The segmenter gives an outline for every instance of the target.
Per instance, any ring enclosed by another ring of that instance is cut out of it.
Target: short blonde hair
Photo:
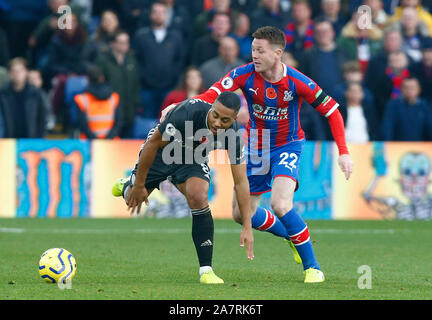
[[[11,59],[8,64],[8,68],[9,72],[15,65],[20,65],[24,66],[25,69],[27,69],[28,64],[26,59],[25,59],[21,57],[18,57]]]

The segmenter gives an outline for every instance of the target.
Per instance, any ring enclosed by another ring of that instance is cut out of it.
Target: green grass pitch
[[[226,283],[222,285],[203,285],[199,283],[198,264],[191,236],[191,219],[132,219],[0,219],[0,299],[89,299],[220,300],[235,300],[348,299],[432,299],[432,221],[326,221],[312,220],[308,223],[317,258],[326,276],[326,282],[318,284],[304,284],[303,268],[294,262],[289,246],[281,239],[267,233],[255,231],[255,260],[247,260],[245,250],[239,246],[240,226],[229,220],[215,220],[214,270]],[[40,255],[50,247],[64,247],[76,257],[78,269],[70,289],[60,290],[56,285],[46,283],[39,277],[37,265]],[[371,289],[362,289],[358,287],[359,278],[365,274],[358,273],[359,266],[369,265],[371,273]]]

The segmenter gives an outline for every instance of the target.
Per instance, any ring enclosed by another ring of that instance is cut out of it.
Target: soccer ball
[[[71,280],[75,274],[77,268],[76,261],[72,254],[68,251],[62,248],[52,248],[45,251],[42,255],[39,262],[39,273],[42,278],[47,282],[51,283],[55,283],[59,282],[64,283]]]

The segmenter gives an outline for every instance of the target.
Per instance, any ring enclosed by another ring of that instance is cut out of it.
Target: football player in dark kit
[[[240,246],[246,245],[247,257],[253,260],[253,238],[250,211],[250,196],[241,133],[235,120],[241,104],[240,99],[234,92],[224,92],[211,104],[198,99],[191,99],[183,102],[170,112],[160,124],[151,130],[146,141],[141,148],[139,158],[130,177],[125,179],[120,179],[114,186],[112,192],[114,196],[123,196],[131,213],[140,211],[143,201],[148,205],[148,196],[163,181],[168,179],[185,195],[192,214],[192,236],[196,249],[200,266],[200,282],[207,284],[220,284],[224,281],[216,275],[212,269],[212,264],[214,225],[208,202],[208,194],[210,178],[207,155],[212,150],[218,148],[227,150],[236,192],[242,218],[242,230],[240,236]]]

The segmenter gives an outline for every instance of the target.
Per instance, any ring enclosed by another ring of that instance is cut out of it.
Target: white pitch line
[[[152,228],[126,229],[99,229],[91,228],[87,229],[77,228],[51,228],[47,229],[41,228],[32,228],[28,229],[20,228],[6,228],[0,228],[0,232],[7,233],[15,233],[19,234],[23,233],[42,234],[126,234],[134,233],[143,234],[173,234],[188,233],[192,230],[189,228]],[[310,234],[394,234],[397,232],[407,233],[412,231],[409,229],[400,229],[396,230],[392,229],[311,229]],[[215,233],[233,234],[241,232],[241,229],[227,228],[216,228]]]
[[[0,228],[0,232],[9,233],[23,233],[25,230],[21,228]]]

